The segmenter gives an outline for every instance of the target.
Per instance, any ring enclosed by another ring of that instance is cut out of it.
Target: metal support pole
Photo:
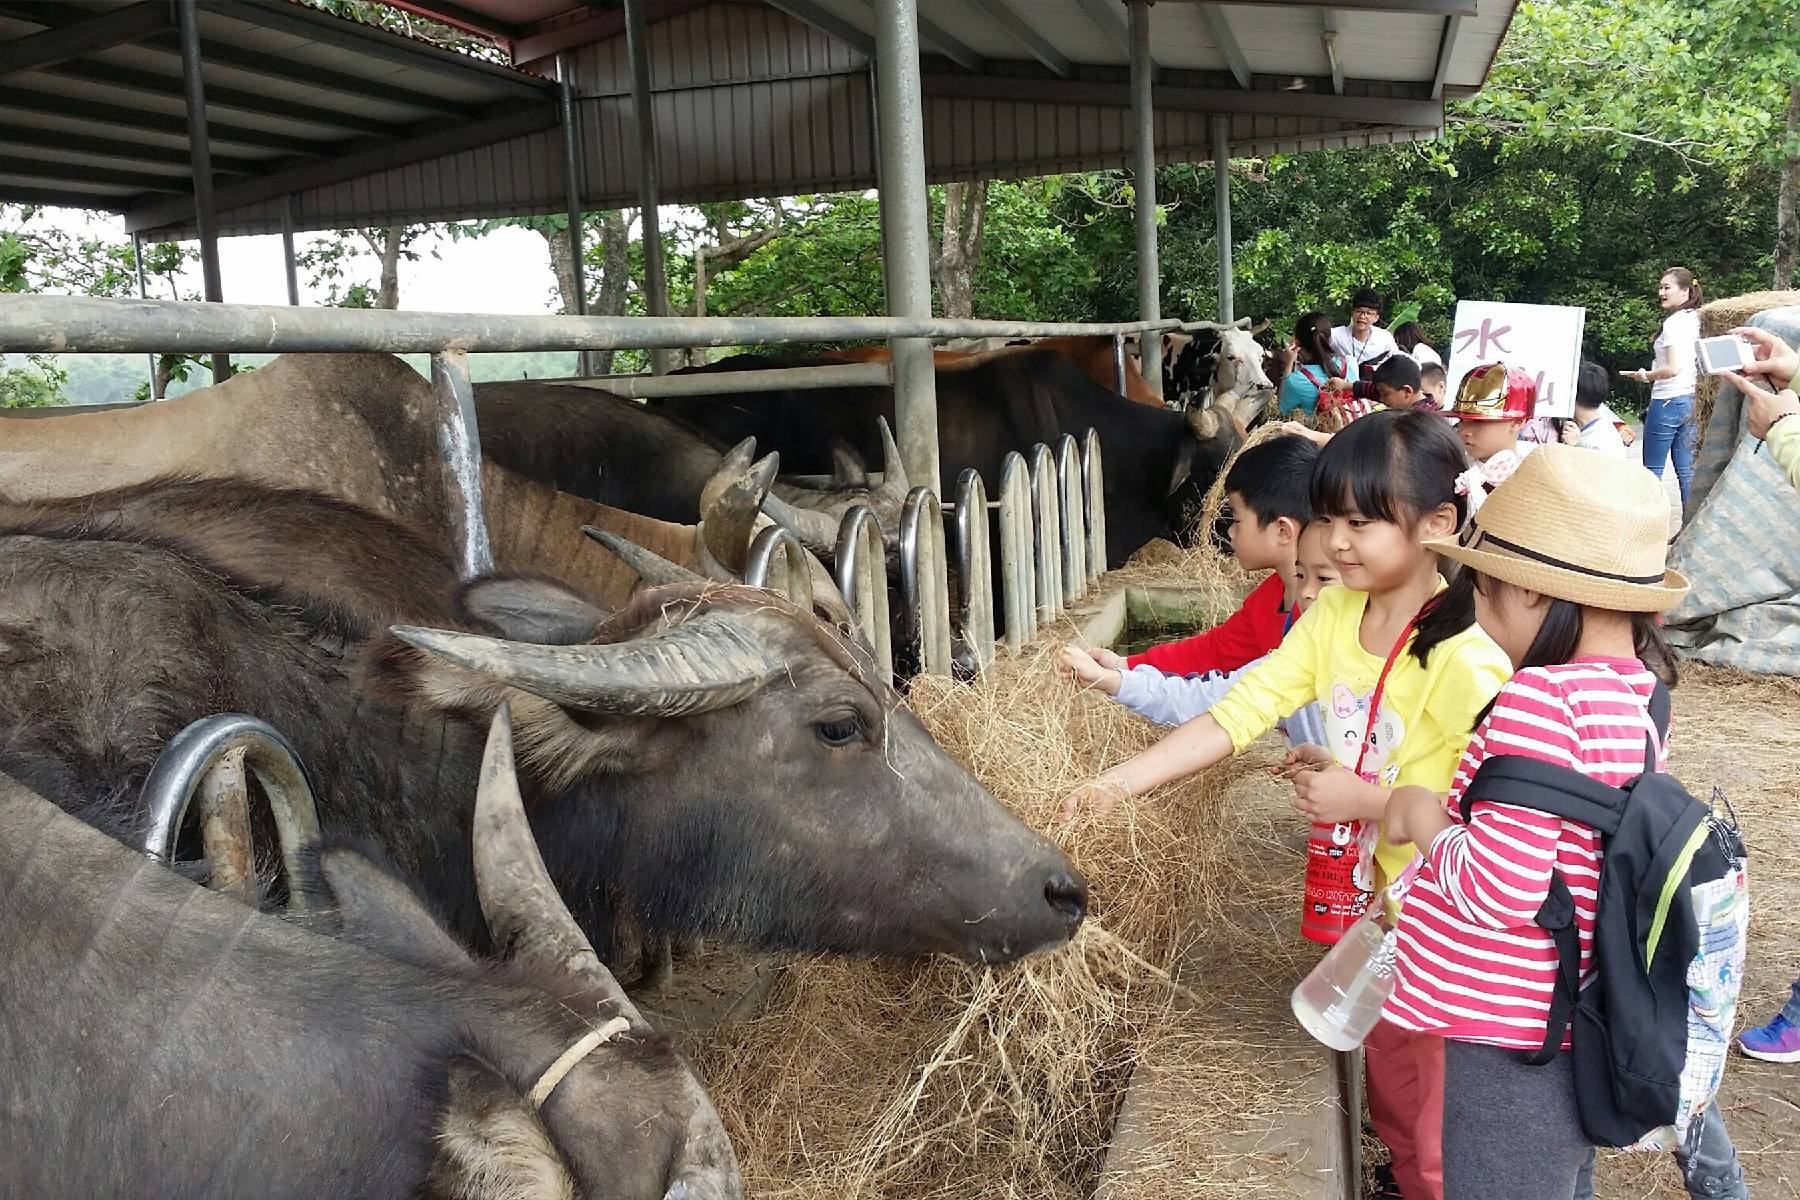
[[[445,349],[431,356],[431,381],[437,408],[438,447],[444,472],[453,545],[460,579],[468,582],[493,570],[493,558],[486,527],[482,488],[480,442],[466,351]]]
[[[632,104],[638,136],[638,186],[645,269],[645,296],[647,313],[652,316],[668,316],[669,302],[659,218],[660,177],[644,7],[644,0],[624,0],[627,47],[632,77]],[[669,371],[672,357],[665,351],[651,352],[652,371],[659,374]]]
[[[201,247],[205,300],[216,303],[223,301],[221,272],[218,255],[216,219],[213,204],[212,173],[205,107],[197,0],[177,0],[175,7],[179,31],[188,126],[196,224]],[[229,357],[224,354],[213,354],[212,359],[213,383],[223,382],[230,374]]]
[[[1112,340],[1113,362],[1116,393],[1125,396],[1127,387],[1125,337],[1121,334],[1114,334]]]
[[[1212,154],[1214,167],[1216,230],[1218,241],[1218,320],[1224,324],[1234,321],[1234,297],[1231,207],[1229,181],[1229,135],[1231,118],[1226,115],[1213,115],[1211,119]]]
[[[571,254],[574,315],[586,315],[584,246],[582,228],[582,182],[578,119],[573,65],[566,51],[557,55],[560,122],[562,126],[569,248]],[[590,351],[578,352],[577,375],[586,377],[592,373]]]
[[[876,0],[876,66],[880,212],[884,234],[884,274],[889,315],[923,317],[931,313],[929,254],[929,207],[926,181],[917,18],[914,0]],[[919,339],[891,339],[898,440],[907,474],[913,483],[941,490],[934,360],[929,342]]]
[[[132,240],[134,255],[134,263],[139,299],[148,299],[145,273],[142,261],[143,247],[140,234],[133,231]],[[158,355],[151,352],[148,356],[149,388],[149,400],[154,401],[160,399],[156,392]]]
[[[1148,0],[1131,0],[1128,6],[1130,46],[1130,77],[1133,131],[1132,167],[1135,196],[1136,237],[1140,318],[1160,319],[1160,274],[1157,224],[1155,135],[1152,84],[1155,67],[1150,48],[1150,17]],[[1161,334],[1144,333],[1139,340],[1140,363],[1146,386],[1159,398],[1162,394]]]
[[[284,265],[289,305],[297,307],[300,302],[297,275],[292,206],[292,195],[282,197],[281,217]]]

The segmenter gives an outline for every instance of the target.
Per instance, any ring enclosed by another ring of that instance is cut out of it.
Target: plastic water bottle
[[[1374,1027],[1395,984],[1396,932],[1384,929],[1374,916],[1366,916],[1351,927],[1292,992],[1291,1005],[1296,1017],[1309,1034],[1331,1049],[1348,1052],[1361,1044]]]
[[[1358,882],[1361,855],[1357,823],[1313,824],[1309,835],[1300,932],[1307,939],[1333,946],[1361,917],[1368,906],[1371,893]]]

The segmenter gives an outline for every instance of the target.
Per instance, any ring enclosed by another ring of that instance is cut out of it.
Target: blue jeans
[[[1678,1152],[1674,1156],[1682,1174],[1686,1191],[1693,1200],[1748,1200],[1749,1193],[1735,1150],[1714,1102],[1701,1117],[1698,1139],[1693,1154]],[[1593,1162],[1591,1158],[1576,1182],[1574,1200],[1594,1200],[1593,1179]]]
[[[1695,395],[1688,395],[1652,400],[1645,416],[1642,452],[1643,465],[1659,478],[1672,453],[1683,506],[1687,504],[1693,472],[1697,429],[1695,417]]]

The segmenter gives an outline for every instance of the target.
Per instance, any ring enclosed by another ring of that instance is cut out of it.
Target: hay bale
[[[1703,305],[1699,311],[1701,337],[1717,336],[1745,324],[1758,313],[1774,308],[1800,306],[1800,291],[1762,291],[1734,297],[1722,298]],[[1699,440],[1696,450],[1703,448],[1705,435],[1720,386],[1718,376],[1699,375],[1697,380],[1696,399]]]

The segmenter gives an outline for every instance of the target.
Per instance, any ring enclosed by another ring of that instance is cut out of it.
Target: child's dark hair
[[[1410,355],[1416,346],[1427,341],[1423,330],[1416,321],[1407,321],[1395,327],[1391,332],[1396,344],[1401,351]]]
[[[1311,501],[1316,517],[1341,517],[1352,513],[1414,529],[1422,517],[1446,504],[1453,505],[1459,529],[1467,517],[1467,499],[1456,492],[1456,478],[1466,467],[1461,444],[1441,414],[1416,410],[1381,410],[1356,420],[1332,437],[1321,452],[1312,474]],[[1420,614],[1411,651],[1423,667],[1434,647],[1467,629],[1474,622],[1472,604],[1459,611],[1446,611],[1441,604],[1432,603]]]
[[[1577,408],[1597,409],[1605,403],[1610,390],[1609,377],[1604,367],[1590,360],[1582,359],[1578,368],[1574,403]]]
[[[1372,308],[1379,314],[1385,309],[1384,300],[1380,293],[1370,288],[1365,287],[1354,292],[1351,298],[1350,305],[1351,311],[1361,308]]]
[[[1421,384],[1434,380],[1441,385],[1446,379],[1446,369],[1441,363],[1427,363],[1420,366]]]
[[[1226,475],[1224,490],[1240,498],[1253,513],[1260,527],[1282,517],[1292,518],[1303,527],[1312,521],[1310,478],[1319,454],[1319,448],[1308,439],[1293,434],[1271,438],[1246,449],[1239,455]]]
[[[1295,340],[1300,349],[1302,359],[1325,368],[1331,359],[1330,339],[1332,330],[1331,322],[1323,313],[1309,312],[1300,317],[1296,323],[1294,334]]]
[[[1421,389],[1422,378],[1419,364],[1407,354],[1391,354],[1375,369],[1372,380],[1377,387],[1384,386],[1396,389],[1409,388],[1416,392]]]

